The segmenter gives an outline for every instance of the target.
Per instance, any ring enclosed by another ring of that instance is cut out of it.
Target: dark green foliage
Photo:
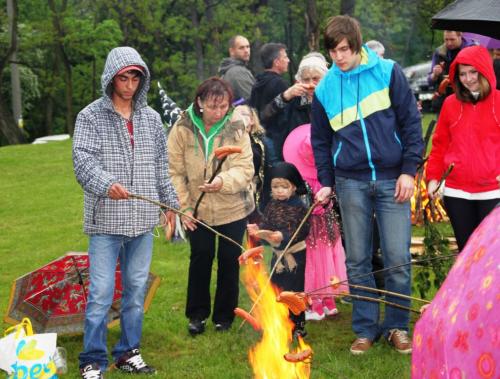
[[[67,117],[73,118],[87,104],[100,95],[100,77],[106,55],[113,46],[126,45],[136,48],[148,63],[153,79],[149,102],[159,110],[159,98],[156,88],[156,81],[160,80],[167,93],[182,107],[187,107],[192,100],[194,90],[201,80],[216,74],[219,63],[227,54],[227,42],[232,35],[241,34],[248,37],[252,45],[251,65],[256,73],[260,70],[258,51],[261,44],[272,41],[286,43],[291,61],[288,79],[291,83],[301,57],[309,51],[309,27],[306,21],[307,6],[314,6],[321,37],[315,43],[323,54],[321,31],[329,17],[339,14],[342,2],[338,0],[310,0],[301,2],[289,0],[153,0],[142,1],[127,0],[24,0],[18,2],[19,49],[18,60],[23,66],[22,74],[25,128],[31,140],[42,135],[68,132]],[[430,17],[450,2],[450,0],[376,0],[358,0],[348,2],[362,25],[364,40],[379,39],[386,47],[386,56],[400,62],[404,66],[427,60],[434,48],[442,41],[441,32],[436,32],[433,44],[430,27]],[[0,54],[8,48],[5,0],[0,0]],[[7,100],[10,96],[9,74],[4,72],[2,84],[2,96]],[[71,108],[68,113],[67,98],[70,90]],[[55,20],[61,25],[57,31]],[[62,53],[68,60],[61,58]]]
[[[424,232],[424,252],[419,258],[419,260],[429,260],[421,263],[416,269],[416,273],[414,277],[414,291],[418,291],[421,298],[426,299],[432,298],[435,292],[441,285],[444,281],[454,261],[453,257],[450,257],[450,250],[448,240],[441,232],[438,228],[435,223],[432,223],[425,219]]]

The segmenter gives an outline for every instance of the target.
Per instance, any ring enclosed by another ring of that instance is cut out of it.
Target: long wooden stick
[[[224,156],[219,162],[215,170],[210,178],[209,177],[208,183],[211,183],[215,178],[220,171],[223,163],[224,163],[227,157],[228,156]],[[196,219],[197,215],[199,206],[206,193],[207,192],[202,192],[198,198],[193,212],[193,215]]]
[[[433,196],[434,195],[439,191],[439,189],[449,175],[453,169],[455,164],[453,163],[451,163],[447,169],[443,174],[436,188],[433,192]]]
[[[395,292],[370,287],[361,285],[353,284],[348,283],[348,282],[340,284],[335,281],[334,285],[346,285],[353,288],[365,290],[369,292],[375,293],[379,293],[401,298],[406,299],[413,300],[421,302],[430,304],[431,302],[427,300]],[[308,295],[317,294],[317,292],[325,289],[331,287],[331,285],[319,288],[306,293]],[[332,294],[335,295],[335,293]]]
[[[349,297],[357,299],[381,303],[409,311],[420,314],[421,312],[412,308],[408,307],[392,302],[387,301],[383,299],[377,298],[373,298],[366,296],[350,294],[351,293],[339,293],[338,296],[345,297]]]
[[[246,249],[243,246],[229,237],[219,232],[208,225],[192,216],[172,207],[162,203],[148,198],[140,195],[129,193],[129,198],[133,198],[145,201],[154,204],[158,206],[169,210],[188,218],[196,223],[200,224],[220,237],[223,238],[237,246],[243,251]]]

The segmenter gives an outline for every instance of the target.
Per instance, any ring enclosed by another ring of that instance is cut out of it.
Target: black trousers
[[[223,238],[218,238],[213,232],[198,224],[197,230],[189,233],[191,252],[190,259],[186,307],[185,314],[189,319],[198,319],[203,320],[209,317],[211,308],[210,285],[213,261],[217,249],[217,282],[212,319],[214,323],[230,322],[234,321],[234,308],[238,306],[239,286],[239,268],[238,257],[242,251],[237,246]],[[246,229],[247,220],[245,218],[231,223],[212,227],[217,231],[229,237],[240,244]]]
[[[481,222],[493,209],[498,203],[500,199],[482,200],[468,200],[459,198],[444,196],[444,204],[448,215],[456,238],[459,251],[462,251],[469,237]]]

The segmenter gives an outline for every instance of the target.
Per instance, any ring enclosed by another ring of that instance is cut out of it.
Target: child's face
[[[282,178],[274,178],[271,182],[272,198],[276,200],[285,200],[289,199],[293,195],[294,195],[296,190],[296,186],[286,179]]]

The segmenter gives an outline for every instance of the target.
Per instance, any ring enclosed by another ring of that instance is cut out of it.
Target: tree
[[[17,6],[17,0],[10,0],[11,12],[11,19],[9,23],[8,41],[1,41],[0,48],[0,83],[2,82],[2,78],[5,68],[9,63],[12,56],[17,49],[17,21],[18,17]],[[24,142],[25,138],[21,130],[17,126],[15,121],[13,115],[6,105],[4,97],[0,95],[0,132],[9,144],[16,144]],[[0,13],[0,17],[4,20],[6,15]],[[2,25],[8,24],[3,22],[2,21]]]

